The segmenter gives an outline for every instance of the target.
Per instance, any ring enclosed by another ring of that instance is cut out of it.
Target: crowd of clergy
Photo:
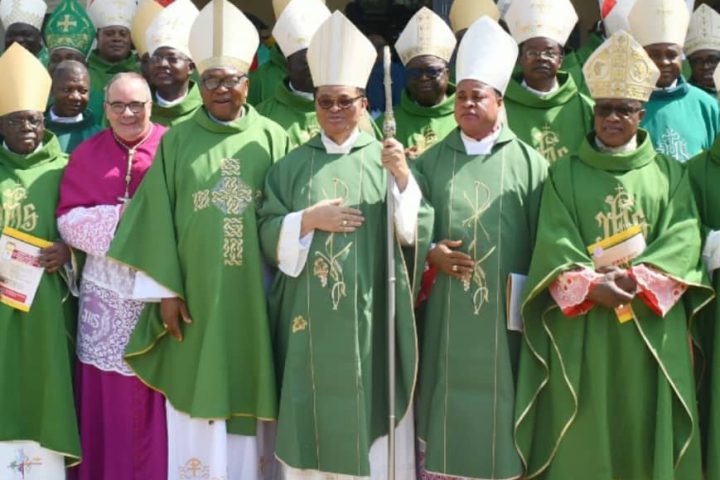
[[[383,61],[382,39],[318,0],[272,0],[276,18],[271,39],[260,38],[256,25],[228,0],[212,0],[200,10],[190,1],[62,0],[47,19],[44,0],[0,0],[0,19],[7,33],[0,75],[0,480],[527,480],[720,480],[720,316],[718,301],[720,257],[720,67],[720,14],[705,4],[692,11],[685,0],[615,0],[602,2],[602,20],[583,48],[571,52],[565,45],[578,20],[570,0],[514,0],[501,12],[492,0],[455,0],[447,22],[428,8],[419,8],[393,42],[395,61]],[[16,253],[14,241],[34,245],[38,253]],[[388,329],[393,326],[395,359],[390,363]],[[397,85],[383,85],[384,69]]]

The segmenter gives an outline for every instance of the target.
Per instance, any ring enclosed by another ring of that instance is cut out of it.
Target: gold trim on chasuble
[[[222,160],[220,165],[221,177],[212,189],[200,190],[192,194],[194,212],[198,212],[207,209],[212,205],[222,212],[224,216],[223,225],[223,250],[224,266],[243,266],[244,225],[242,216],[249,205],[260,200],[259,193],[252,190],[241,178],[241,164],[239,159],[227,158]]]

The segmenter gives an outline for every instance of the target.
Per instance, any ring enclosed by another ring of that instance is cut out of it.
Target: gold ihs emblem
[[[532,134],[538,151],[551,163],[555,162],[560,158],[569,154],[568,148],[560,146],[560,138],[558,134],[551,129],[549,124],[546,123],[540,132],[536,131]]]
[[[637,225],[642,226],[644,235],[647,238],[648,225],[646,221],[646,216],[640,207],[636,206],[634,196],[625,190],[622,185],[618,185],[615,189],[615,194],[606,196],[605,203],[610,209],[605,212],[600,212],[595,216],[598,226],[604,231],[602,236],[595,239],[599,241],[626,230],[632,226]]]

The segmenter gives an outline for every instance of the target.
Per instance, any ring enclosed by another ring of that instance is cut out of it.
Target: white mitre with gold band
[[[139,4],[132,22],[131,31],[131,36],[133,44],[139,56],[143,56],[148,50],[145,42],[147,30],[157,16],[165,8],[154,0],[140,0]]]
[[[713,50],[720,51],[720,14],[706,4],[701,4],[692,15],[690,21],[687,35],[684,46],[686,55],[690,55],[695,52],[701,50]]]
[[[655,88],[660,72],[643,48],[631,35],[624,31],[619,31],[606,40],[589,58],[583,67],[583,73],[592,98],[597,99],[628,99],[646,102]]]
[[[158,14],[148,28],[146,34],[146,39],[147,53],[152,56],[156,50],[161,47],[169,47],[177,50],[190,57],[189,41],[190,31],[193,22],[200,12],[190,0],[175,0]]]
[[[487,16],[498,22],[500,18],[501,14],[497,6],[493,0],[455,0],[452,5],[449,14],[450,25],[454,33],[457,33],[468,28],[477,20],[483,16]]]
[[[31,53],[18,43],[13,43],[0,57],[0,69],[3,73],[0,77],[0,117],[15,112],[27,110],[41,112],[45,110],[52,82],[51,78],[43,64]]]
[[[514,39],[501,28],[498,23],[489,17],[483,16],[469,27],[460,43],[456,59],[456,80],[458,84],[463,80],[470,79],[479,81],[492,87],[503,95],[510,80],[518,55],[518,46]]]
[[[236,7],[226,0],[213,0],[202,9],[192,25],[189,41],[191,56],[200,73],[213,68],[235,68],[240,72],[245,74],[249,72],[254,56],[259,44],[258,32],[252,22]]]
[[[504,18],[514,39],[519,44],[531,38],[543,37],[548,38],[564,46],[578,20],[578,17],[570,0],[513,0]]]
[[[631,35],[643,46],[660,43],[668,43],[683,46],[686,38],[690,15],[685,0],[637,0],[632,8],[628,17]]]
[[[330,17],[331,13],[322,0],[292,0],[282,12],[272,30],[272,34],[284,55],[288,57],[295,53],[308,47],[315,33],[322,24]]]
[[[449,62],[451,58],[457,42],[456,38],[453,32],[443,19],[426,7],[422,7],[410,20],[400,35],[394,46],[403,64],[407,65],[413,58],[424,55],[431,55]]]
[[[45,14],[47,10],[47,4],[42,0],[0,0],[0,20],[6,31],[12,24],[19,23],[24,23],[32,26],[39,30],[41,30]]]
[[[137,5],[136,0],[95,0],[87,7],[87,12],[97,29],[113,26],[119,26],[131,29],[134,16],[137,10]]]
[[[335,11],[320,27],[315,34],[308,48],[307,59],[313,81],[315,87],[326,86],[353,86],[365,89],[374,64],[377,58],[377,51],[371,42],[362,34],[358,28],[339,11]]]

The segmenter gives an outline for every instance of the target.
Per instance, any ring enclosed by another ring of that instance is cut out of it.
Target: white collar
[[[492,133],[480,140],[476,140],[468,136],[461,130],[460,133],[467,155],[486,155],[490,153],[500,134],[501,128],[499,124]]]
[[[556,77],[552,86],[549,91],[543,91],[537,90],[531,87],[526,83],[525,79],[522,80],[521,86],[530,92],[540,97],[544,97],[549,95],[553,93],[559,89],[559,85]]]
[[[225,121],[218,119],[212,115],[209,111],[206,110],[207,114],[210,119],[216,123],[224,125],[230,125],[234,123],[236,121],[244,116],[244,108],[241,108],[240,113],[240,114],[236,119],[229,121]]]
[[[321,140],[328,154],[348,154],[351,150],[358,138],[360,134],[359,128],[356,128],[353,132],[345,142],[339,145],[331,139],[323,132],[321,132]]]
[[[50,120],[56,123],[66,124],[70,124],[79,123],[83,121],[84,117],[82,112],[75,116],[71,117],[62,117],[55,114],[53,108],[51,107],[49,112]]]
[[[36,148],[34,151],[28,154],[24,154],[26,155],[29,155],[35,153],[41,149],[43,145],[42,141]],[[3,142],[3,148],[12,153],[18,155],[17,153],[10,150],[6,142],[4,140]]]
[[[301,91],[295,88],[289,80],[288,82],[288,86],[290,91],[295,95],[308,100],[314,100],[314,94],[310,92],[307,92]]]
[[[172,107],[179,104],[188,96],[189,88],[182,96],[175,100],[170,101],[170,100],[163,99],[157,91],[155,95],[156,97],[156,101],[157,105],[161,107],[166,108]]]
[[[672,84],[670,86],[666,87],[658,87],[654,88],[654,91],[666,91],[674,88],[677,87],[678,81],[677,77]]]
[[[629,142],[624,145],[617,147],[609,147],[604,144],[596,135],[595,138],[595,143],[599,150],[604,153],[608,153],[613,154],[630,152],[636,150],[638,146],[637,141],[637,137],[635,134]]]

